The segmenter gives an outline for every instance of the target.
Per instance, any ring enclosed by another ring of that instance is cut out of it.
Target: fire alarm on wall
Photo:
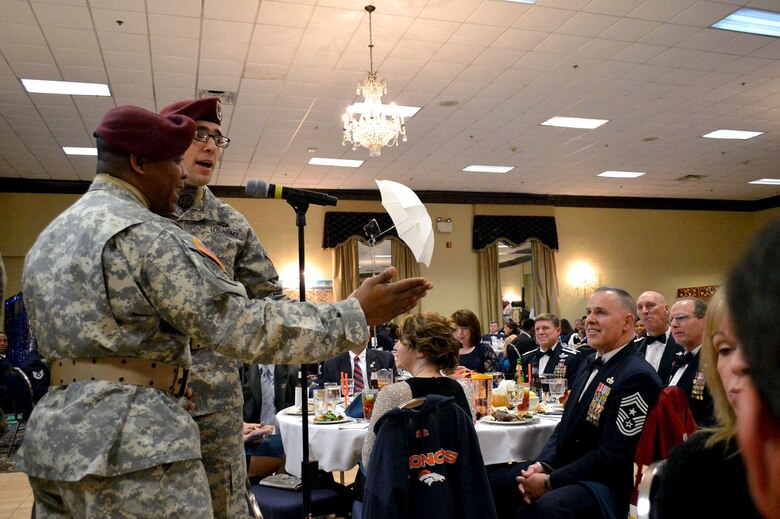
[[[452,242],[448,241],[446,243],[446,248],[452,248]]]

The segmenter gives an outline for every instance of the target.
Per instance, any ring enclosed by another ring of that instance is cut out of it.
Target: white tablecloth
[[[531,459],[538,455],[560,420],[560,416],[540,417],[539,423],[512,426],[492,425],[479,422],[475,425],[484,461],[486,465]],[[310,420],[308,429],[309,433],[309,460],[317,460],[321,469],[328,472],[349,470],[356,465],[361,456],[362,445],[368,429],[368,422],[351,422],[343,424],[313,424]],[[290,415],[282,411],[276,415],[278,429],[282,437],[286,458],[285,471],[297,476],[301,476],[302,448],[302,421],[300,416]]]

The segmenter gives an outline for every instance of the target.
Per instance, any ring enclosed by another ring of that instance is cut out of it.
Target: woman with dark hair
[[[399,339],[393,350],[396,366],[412,374],[412,378],[386,386],[378,394],[362,452],[363,465],[367,468],[375,440],[374,426],[383,414],[412,399],[433,394],[454,397],[456,403],[474,419],[476,415],[474,410],[472,393],[457,381],[444,375],[454,371],[458,364],[458,356],[459,342],[454,338],[455,326],[452,321],[436,313],[426,312],[409,316],[400,324]]]
[[[560,319],[561,326],[560,341],[563,345],[567,345],[570,337],[574,331],[574,329],[568,320],[564,318]]]
[[[453,313],[451,317],[457,327],[454,336],[460,344],[458,364],[471,370],[481,373],[490,373],[498,370],[498,362],[496,354],[492,347],[481,344],[481,327],[478,318],[471,310],[461,309]]]

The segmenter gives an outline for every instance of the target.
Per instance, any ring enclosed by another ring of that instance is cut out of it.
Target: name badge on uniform
[[[600,382],[590,403],[587,415],[586,420],[592,424],[598,427],[600,416],[604,410],[606,401],[612,389],[611,387],[603,383]]]
[[[697,371],[694,378],[693,383],[691,394],[692,398],[700,401],[704,399],[705,378],[703,372]]]

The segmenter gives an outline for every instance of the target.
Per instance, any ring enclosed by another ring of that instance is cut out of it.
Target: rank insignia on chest
[[[697,371],[694,378],[691,393],[691,398],[698,400],[703,400],[704,398],[705,380],[703,372]]]
[[[608,397],[612,389],[611,387],[603,383],[599,383],[595,393],[590,403],[586,418],[588,422],[598,427],[600,417],[604,409]]]
[[[629,396],[623,398],[618,411],[617,424],[619,431],[626,436],[633,436],[640,433],[644,425],[648,410],[648,406],[639,392],[637,392]]]
[[[606,379],[606,382],[609,384],[614,384],[614,377],[610,377]]]

